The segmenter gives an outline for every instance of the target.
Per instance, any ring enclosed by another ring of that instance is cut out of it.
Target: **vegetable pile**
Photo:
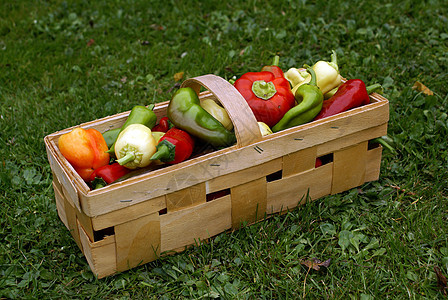
[[[109,130],[102,133],[95,129],[76,128],[60,137],[58,143],[61,153],[92,189],[100,188],[115,182],[123,180],[135,174],[137,170],[149,171],[169,165],[178,164],[194,156],[235,144],[236,140],[232,121],[224,108],[217,102],[212,99],[200,99],[192,88],[186,87],[177,89],[170,101],[165,116],[158,121],[152,104],[148,106],[138,105],[133,107],[122,127]],[[329,61],[319,61],[311,66],[305,64],[300,68],[290,68],[286,73],[278,66],[279,56],[275,57],[272,65],[264,66],[259,72],[247,72],[234,81],[234,86],[247,102],[258,122],[262,136],[267,135],[316,120],[322,119],[370,103],[369,93],[382,87],[378,84],[367,86],[361,79],[351,79],[345,82],[340,74],[334,50]],[[317,161],[316,166],[321,162]]]

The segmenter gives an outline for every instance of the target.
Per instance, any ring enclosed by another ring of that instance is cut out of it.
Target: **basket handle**
[[[240,148],[261,140],[262,136],[256,119],[251,109],[243,97],[233,85],[226,80],[218,76],[212,74],[209,74],[187,79],[182,83],[181,87],[190,87],[199,95],[201,86],[205,88],[214,95],[219,102],[223,105],[233,123],[237,142],[237,148]]]

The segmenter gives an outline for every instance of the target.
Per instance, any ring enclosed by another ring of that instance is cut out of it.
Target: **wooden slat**
[[[159,213],[155,213],[150,215],[149,215],[115,226],[116,253],[117,255],[117,271],[123,271],[157,259],[160,253],[160,244],[161,242]]]
[[[231,227],[231,204],[230,195],[228,195],[209,202],[175,212],[165,214],[160,216],[161,238],[161,252],[170,251],[178,248],[197,243],[201,240],[207,239],[225,231]]]
[[[86,232],[92,241],[94,238],[93,227],[92,225],[91,218],[85,215],[85,214],[72,204],[72,201],[66,200],[69,199],[69,194],[66,190],[64,186],[60,186],[62,187],[62,194],[64,198],[67,202],[70,202],[70,206],[74,209],[76,215],[76,219],[78,219],[78,220],[84,228]],[[72,219],[72,225],[71,229],[75,227],[75,223]]]
[[[282,169],[282,159],[278,158],[260,165],[237,171],[233,173],[218,177],[213,178],[206,182],[206,190],[207,194],[225,189],[249,182],[276,172]]]
[[[103,278],[107,276],[115,274],[117,272],[116,261],[116,251],[115,236],[106,236],[103,240],[96,242],[91,241],[81,225],[78,222],[78,231],[80,232],[80,236],[81,248],[92,271],[99,278]]]
[[[83,227],[85,231],[89,237],[93,242],[94,239],[94,231],[92,223],[92,219],[84,214],[81,210],[80,212],[76,207],[76,216],[78,221]]]
[[[293,153],[283,156],[283,170],[282,172],[284,177],[290,176],[296,174],[301,173],[307,170],[314,169],[317,155],[317,147],[310,147],[305,149],[297,151]]]
[[[368,151],[367,152],[367,160],[366,167],[365,182],[373,181],[378,180],[380,173],[381,162],[382,152],[382,145],[377,145],[379,146]]]
[[[350,146],[382,136],[387,134],[387,128],[388,124],[385,123],[378,126],[359,131],[349,135],[330,141],[324,143],[317,146],[317,157],[322,156],[333,152],[340,149],[346,148]]]
[[[333,166],[333,173],[332,194],[336,194],[345,191],[362,184],[365,182],[367,151],[368,143],[367,141],[335,152],[333,156],[334,157]]]
[[[166,195],[166,201],[167,211],[171,212],[194,206],[206,202],[206,190],[205,183],[199,183],[201,184],[194,185],[188,188],[171,193]]]
[[[58,215],[61,220],[67,228],[68,230],[69,228],[64,202],[63,196],[62,192],[54,182],[53,180],[53,187],[55,196],[55,200],[57,209]]]
[[[133,205],[102,215],[92,218],[92,223],[94,230],[98,231],[99,230],[114,226],[140,218],[144,216],[158,212],[166,208],[166,203],[165,196],[162,196],[155,198]]]
[[[63,205],[65,209],[65,212],[68,228],[71,234],[79,248],[82,249],[80,238],[80,234],[78,228],[78,223],[76,214],[77,212],[77,208],[75,208],[73,204],[64,197],[61,198],[63,198]]]
[[[267,208],[266,213],[271,214],[290,209],[296,208],[299,204],[303,204],[306,200],[307,192],[312,201],[330,194],[332,182],[332,163],[329,163],[314,169],[309,170],[292,176],[280,179],[276,181],[268,182],[267,187]]]
[[[62,186],[56,174],[52,171],[52,175],[53,179],[52,183],[54,188],[56,188],[60,191],[62,191]]]
[[[246,183],[231,188],[232,222],[232,228],[237,229],[246,221],[248,225],[261,219],[265,216],[267,191],[266,184],[266,178],[262,176],[262,178]]]

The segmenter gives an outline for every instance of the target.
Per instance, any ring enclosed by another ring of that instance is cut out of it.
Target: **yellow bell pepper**
[[[226,110],[212,99],[205,99],[200,101],[200,106],[205,110],[223,125],[227,130],[231,131],[233,128],[233,124]]]
[[[337,63],[337,59],[335,51],[333,51],[331,57],[331,62],[323,61],[319,61],[315,63],[312,67],[316,74],[317,86],[319,87],[323,94],[325,94],[335,88],[342,84],[342,77],[339,73],[339,71]],[[291,68],[285,73],[285,78],[291,83],[293,95],[298,88],[298,87],[304,84],[309,82],[311,80],[311,76],[306,72],[304,68],[297,69],[295,68]]]
[[[266,123],[262,122],[257,122],[262,136],[265,136],[273,133],[271,129]]]

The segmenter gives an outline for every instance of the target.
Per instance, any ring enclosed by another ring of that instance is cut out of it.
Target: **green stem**
[[[167,159],[170,155],[170,152],[169,147],[163,144],[159,144],[157,148],[157,152],[152,155],[151,160],[159,160],[163,161]]]
[[[371,85],[366,87],[367,93],[370,94],[373,92],[377,91],[382,89],[382,86],[378,83]]]
[[[376,142],[380,144],[384,147],[388,149],[390,152],[394,153],[395,151],[395,149],[381,137],[377,138],[376,138],[371,141]]]
[[[116,161],[121,165],[124,165],[134,160],[135,158],[135,154],[131,152],[127,152],[126,155]]]
[[[176,145],[169,141],[165,139],[161,140],[156,146],[157,150],[150,159],[153,160],[159,160],[163,162],[170,162],[175,160],[176,156]]]
[[[261,80],[253,82],[252,86],[252,90],[256,97],[260,98],[264,100],[267,100],[274,96],[277,92],[275,86],[272,82],[265,82],[264,80]]]
[[[336,52],[333,50],[332,49],[331,60],[329,63],[332,67],[336,69],[336,71],[338,71],[337,56]]]
[[[107,184],[104,179],[97,177],[90,183],[93,188],[94,189],[98,189],[103,187],[107,185]]]
[[[151,104],[147,106],[148,109],[153,110],[155,106],[154,104]]]
[[[311,75],[311,79],[309,83],[307,84],[317,86],[317,81],[315,72],[312,67],[307,66],[309,67],[307,67],[307,73],[308,71]]]
[[[274,66],[278,66],[279,64],[279,57],[277,54],[274,58],[272,66],[273,65]]]

